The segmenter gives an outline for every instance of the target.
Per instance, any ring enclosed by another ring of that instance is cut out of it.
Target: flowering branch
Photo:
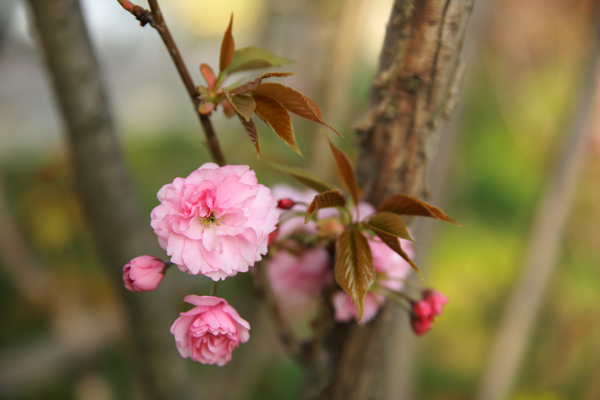
[[[123,8],[135,16],[142,26],[149,24],[158,32],[166,47],[177,69],[187,91],[193,103],[206,137],[209,150],[215,162],[221,166],[226,165],[227,163],[211,121],[208,115],[200,114],[197,109],[200,105],[199,94],[172,36],[164,19],[157,0],[149,0],[150,11],[132,3],[128,0],[117,0]]]

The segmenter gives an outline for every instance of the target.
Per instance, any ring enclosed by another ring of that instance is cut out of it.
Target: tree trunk
[[[389,195],[403,193],[421,197],[427,197],[425,178],[428,165],[438,139],[438,128],[442,119],[450,114],[457,98],[458,87],[464,66],[459,59],[474,0],[396,0],[392,10],[381,55],[379,72],[373,82],[370,109],[357,128],[361,147],[356,173],[360,184],[364,191],[364,199],[376,206]],[[389,341],[390,330],[395,319],[402,316],[396,306],[387,303],[373,321],[363,326],[355,324],[337,324],[332,320],[328,321],[325,336],[318,351],[314,352],[306,363],[306,372],[302,395],[302,399],[358,400],[383,398],[385,357]]]
[[[95,243],[106,265],[108,275],[123,296],[131,325],[126,348],[134,353],[132,371],[139,377],[138,388],[144,398],[161,399],[182,399],[193,398],[194,392],[186,380],[186,375],[167,328],[171,322],[165,315],[165,302],[158,293],[129,294],[122,287],[122,266],[131,259],[141,254],[162,254],[150,229],[141,215],[119,147],[97,60],[92,48],[78,0],[29,0],[38,37],[64,122],[71,152],[78,191],[81,196]]]

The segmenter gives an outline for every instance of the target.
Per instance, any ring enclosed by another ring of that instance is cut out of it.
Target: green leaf
[[[292,72],[281,73],[275,72],[269,72],[263,74],[259,77],[253,80],[239,86],[229,89],[231,94],[243,94],[248,92],[252,90],[261,84],[262,80],[267,78],[274,77],[285,77],[290,76],[296,74]]]
[[[269,125],[280,138],[298,154],[302,156],[297,144],[289,112],[275,99],[265,96],[255,95],[257,96],[253,96],[256,106],[255,113]]]
[[[337,165],[340,171],[345,184],[349,191],[353,199],[355,205],[358,210],[358,205],[359,189],[352,166],[345,153],[331,142],[328,138],[329,143]]]
[[[273,162],[268,161],[263,159],[262,162],[269,167],[280,171],[292,176],[292,177],[308,187],[313,189],[319,192],[323,192],[334,189],[330,185],[324,182],[317,177],[311,174],[310,172],[300,168],[284,166]]]
[[[236,50],[233,55],[233,58],[226,71],[229,74],[242,71],[277,66],[282,66],[290,63],[292,60],[278,57],[268,50],[258,47],[252,46]]]
[[[321,209],[326,208],[341,206],[342,207],[346,206],[346,201],[344,195],[340,192],[336,190],[330,190],[316,195],[307,210],[307,213],[305,219],[305,225],[309,222],[315,212]]]
[[[247,121],[249,121],[256,107],[255,101],[252,96],[246,95],[232,95],[223,87],[223,92],[227,100],[238,113],[241,116]]]
[[[241,122],[253,143],[255,147],[257,154],[257,159],[260,159],[260,150],[259,143],[258,132],[254,123],[251,119],[247,120],[244,119],[241,114],[237,114]]]
[[[289,111],[311,121],[319,123],[328,127],[341,136],[341,134],[323,120],[320,108],[311,99],[289,87],[276,83],[264,83],[256,87],[253,91],[253,93],[269,96],[274,98],[282,104]]]
[[[232,33],[233,13],[232,12],[228,27],[225,32],[222,42],[220,52],[220,56],[219,67],[221,72],[226,71],[231,64],[234,57],[235,49],[235,44],[234,39]]]
[[[373,258],[368,241],[355,227],[349,227],[339,236],[336,242],[334,274],[338,283],[342,288],[353,300],[357,307],[359,323],[362,318],[364,306],[364,297],[375,280],[376,272],[373,263]]]
[[[414,242],[410,235],[406,226],[403,220],[399,215],[389,212],[383,211],[385,212],[378,212],[372,215],[368,220],[367,224],[371,227],[393,236]]]
[[[396,194],[387,199],[379,206],[378,211],[387,211],[402,215],[412,215],[429,217],[439,219],[457,226],[463,226],[451,218],[438,208],[413,196],[401,194]]]
[[[401,247],[400,240],[396,237],[378,229],[374,229],[375,234],[389,247],[398,254],[406,261],[408,262],[422,280],[424,280],[423,276],[420,270],[417,266],[408,255]]]

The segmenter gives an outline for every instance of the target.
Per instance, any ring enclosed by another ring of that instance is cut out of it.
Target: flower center
[[[215,211],[213,210],[209,216],[201,218],[200,219],[203,225],[207,227],[214,225],[219,226],[221,221],[222,221],[222,218],[216,218],[215,215]]]

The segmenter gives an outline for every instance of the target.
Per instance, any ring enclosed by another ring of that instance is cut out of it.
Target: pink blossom
[[[369,243],[373,257],[374,266],[377,272],[376,285],[384,287],[393,291],[400,291],[404,286],[403,280],[409,276],[411,269],[410,265],[400,256],[377,238],[372,238]],[[333,302],[336,320],[343,322],[347,321],[352,318],[358,320],[358,312],[354,303],[350,296],[345,293],[340,291],[334,295]],[[383,295],[369,291],[366,295],[364,305],[362,323],[368,322],[376,315],[379,308],[386,301]],[[410,242],[402,240],[402,247],[411,257],[414,252],[413,248]]]
[[[229,305],[225,299],[209,296],[187,295],[184,301],[197,306],[188,311],[181,313],[179,318],[173,324],[170,331],[174,335],[177,348],[182,357],[191,359],[206,364],[215,364],[222,366],[231,360],[231,352],[241,343],[248,342],[250,326],[248,322],[241,318],[234,308]]]
[[[332,296],[332,301],[335,313],[335,320],[341,322],[348,322],[352,319],[358,320],[358,312],[355,303],[349,295],[342,291],[338,291]],[[380,306],[385,302],[385,298],[380,294],[371,292],[367,292],[364,299],[362,319],[360,323],[363,324],[373,319],[376,315]]]
[[[449,300],[445,295],[440,292],[436,290],[426,290],[423,294],[424,299],[431,307],[433,314],[437,316],[442,314],[443,307],[447,304]]]
[[[258,183],[254,172],[244,165],[229,165],[221,167],[213,163],[206,163],[186,178],[176,178],[173,182],[162,187],[158,193],[158,198],[162,203],[151,212],[151,224],[159,239],[159,243],[179,268],[192,274],[203,274],[215,280],[224,279],[239,272],[245,272],[266,254],[269,233],[275,230],[279,214],[269,188]]]
[[[168,265],[163,261],[153,256],[147,255],[143,255],[135,258],[128,262],[123,268],[123,279],[125,288],[132,292],[136,292],[151,291],[155,289],[164,277]]]
[[[321,247],[316,247],[305,250],[297,256],[285,250],[279,250],[267,263],[267,274],[274,293],[277,298],[279,306],[288,312],[303,308],[311,303],[333,279],[330,268],[332,260],[325,248]]]

